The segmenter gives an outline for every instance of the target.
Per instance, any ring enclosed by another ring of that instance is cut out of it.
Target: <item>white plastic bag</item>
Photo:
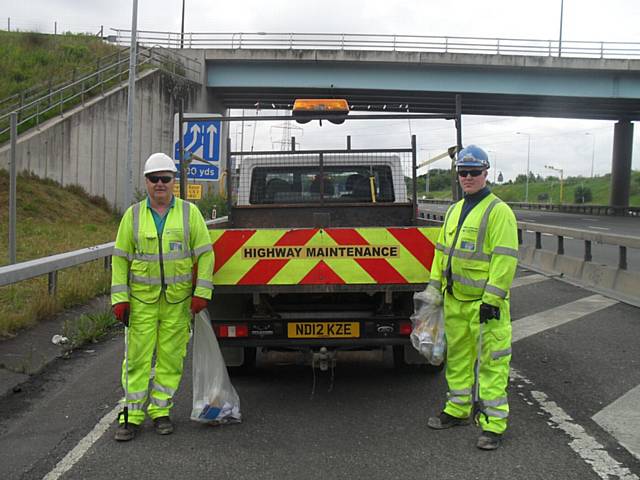
[[[423,291],[414,294],[414,313],[411,317],[413,328],[410,338],[413,347],[433,365],[440,365],[444,360],[446,349],[446,340],[444,328],[444,316],[442,302],[442,294],[432,287],[428,287]]]
[[[198,422],[214,424],[241,422],[240,403],[239,396],[230,381],[225,363],[212,327],[208,311],[206,309],[195,316],[193,356],[193,406],[191,414],[191,419]]]

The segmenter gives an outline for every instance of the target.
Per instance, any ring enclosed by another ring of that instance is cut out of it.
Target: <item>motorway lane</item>
[[[640,461],[620,445],[618,439],[592,419],[596,413],[640,384],[640,344],[640,310],[614,301],[610,307],[515,342],[513,367],[518,373],[511,386],[511,427],[502,450],[484,453],[475,449],[476,429],[472,426],[439,432],[426,429],[426,416],[439,411],[446,389],[443,375],[431,376],[413,372],[399,373],[392,368],[389,355],[370,354],[348,355],[337,366],[333,391],[328,392],[329,373],[318,375],[315,393],[312,397],[312,369],[295,363],[295,354],[287,359],[294,363],[282,366],[283,355],[264,355],[257,373],[232,378],[241,397],[244,423],[215,429],[188,421],[190,406],[190,361],[175,408],[176,434],[164,438],[154,434],[149,423],[134,443],[118,444],[112,440],[113,427],[62,478],[219,478],[426,478],[574,478],[579,479],[600,478],[584,457],[593,454],[596,466],[602,466],[601,456],[608,458],[604,468],[616,467],[620,478],[637,479],[640,474]],[[111,339],[97,346],[94,353],[81,352],[75,359],[64,361],[28,386],[23,398],[0,399],[0,474],[1,478],[43,478],[117,400],[117,371],[122,342]],[[540,313],[589,298],[594,294],[551,278],[513,289],[514,332]],[[557,426],[549,402],[554,402],[576,421]],[[603,446],[601,451],[561,429],[569,424],[568,432],[582,428],[587,437]]]

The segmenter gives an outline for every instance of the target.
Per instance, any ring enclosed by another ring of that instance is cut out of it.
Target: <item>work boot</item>
[[[129,423],[128,424],[120,423],[118,427],[115,434],[115,440],[120,442],[129,441],[135,437],[140,425]]]
[[[496,433],[488,431],[483,431],[478,439],[476,447],[483,450],[494,450],[498,448],[501,442],[502,436],[501,434]]]
[[[433,429],[440,430],[458,426],[464,426],[469,424],[469,418],[458,418],[450,415],[442,411],[439,416],[433,416],[428,418],[427,426]]]
[[[167,435],[173,433],[174,428],[172,422],[168,416],[156,417],[158,418],[153,419],[154,424],[156,433],[160,435]]]

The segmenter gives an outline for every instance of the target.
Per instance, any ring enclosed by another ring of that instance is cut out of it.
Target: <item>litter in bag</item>
[[[193,406],[190,418],[195,421],[214,425],[228,423],[237,423],[241,421],[240,402],[239,397],[229,378],[225,363],[212,327],[208,311],[206,309],[195,316],[193,356]]]
[[[413,347],[433,365],[440,365],[444,361],[446,349],[446,340],[444,328],[444,318],[442,294],[432,287],[428,287],[423,291],[414,294],[414,313],[411,317],[413,327],[410,339]]]

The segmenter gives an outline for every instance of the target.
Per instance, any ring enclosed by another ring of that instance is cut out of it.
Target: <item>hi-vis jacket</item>
[[[179,303],[194,295],[210,300],[213,288],[212,277],[214,258],[210,237],[203,217],[194,205],[176,198],[174,206],[168,211],[162,235],[158,235],[154,220],[146,199],[130,207],[125,213],[120,224],[113,253],[111,297],[112,303],[129,302],[131,297],[148,304],[157,302],[164,290],[168,303]],[[197,262],[197,278],[193,292],[192,269]]]
[[[456,299],[463,301],[480,300],[485,303],[500,307],[502,301],[508,300],[510,287],[517,268],[518,243],[516,219],[509,206],[491,193],[470,211],[458,233],[458,226],[463,200],[456,203],[449,208],[440,233],[432,266],[430,284],[443,292],[447,289],[447,281],[452,282],[451,292]]]

